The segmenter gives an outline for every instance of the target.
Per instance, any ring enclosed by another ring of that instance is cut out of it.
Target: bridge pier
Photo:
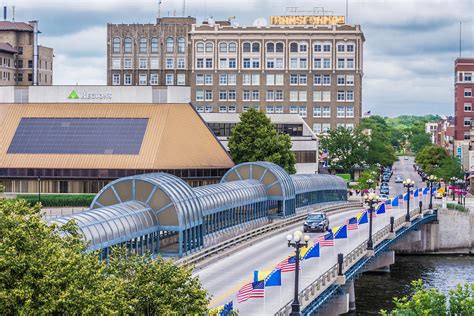
[[[415,230],[409,232],[404,236],[395,244],[390,248],[398,253],[415,253],[434,252],[438,251],[439,247],[439,222],[435,221],[421,226]]]
[[[322,316],[331,316],[344,314],[349,312],[350,298],[350,294],[344,291],[342,292],[344,293],[334,296],[330,301],[330,303],[324,305],[322,309],[313,315]],[[355,306],[355,302],[354,300],[354,304]]]
[[[394,264],[395,262],[395,252],[393,251],[388,251],[382,253],[376,257],[369,263],[368,263],[366,267],[364,267],[363,272],[381,272],[386,273],[390,272],[390,265]]]

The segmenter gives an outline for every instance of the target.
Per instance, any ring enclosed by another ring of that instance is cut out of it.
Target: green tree
[[[424,286],[421,280],[412,281],[412,289],[414,293],[411,298],[405,297],[400,299],[394,298],[395,309],[390,312],[385,311],[381,311],[382,316],[416,316],[420,315],[433,316],[452,316],[456,315],[463,316],[474,315],[474,284],[470,284],[458,285],[455,290],[450,290],[448,295],[441,293],[437,288],[428,288]]]
[[[367,190],[371,188],[375,188],[377,184],[378,178],[378,172],[375,170],[364,170],[360,175],[358,179],[357,185],[355,187],[356,189],[363,190]],[[369,185],[368,182],[369,179],[373,181],[373,185]]]
[[[455,158],[450,156],[441,161],[438,168],[434,172],[434,173],[438,178],[442,178],[443,179],[448,180],[453,177],[459,178],[462,179],[463,177],[463,172],[462,167],[457,158]]]
[[[337,163],[343,170],[343,171],[352,174],[356,165],[361,166],[367,162],[369,138],[362,133],[360,129],[353,130],[344,128],[340,128],[329,131],[328,135],[321,137],[321,147],[328,150],[331,160],[335,158],[339,159]]]
[[[421,166],[424,171],[429,174],[436,174],[440,165],[445,159],[449,157],[445,149],[439,146],[434,145],[426,146],[418,152],[415,159],[416,159],[417,164]]]
[[[413,134],[413,135],[410,139],[411,150],[416,153],[418,152],[425,147],[431,145],[431,136],[423,131],[422,133]]]
[[[62,314],[68,315],[141,314],[167,315],[172,314],[204,314],[209,300],[205,291],[201,287],[198,280],[192,277],[188,269],[175,266],[172,262],[162,260],[150,261],[149,256],[137,257],[133,256],[117,261],[113,255],[109,265],[99,261],[97,252],[87,252],[82,235],[78,234],[76,225],[71,222],[59,228],[54,225],[48,226],[41,217],[39,206],[31,207],[24,201],[0,199],[0,315],[18,314],[23,315]]]
[[[262,112],[251,108],[246,112],[240,113],[240,121],[232,130],[229,140],[229,148],[231,157],[236,164],[245,162],[262,161],[272,162],[279,165],[289,173],[296,173],[295,165],[296,159],[294,154],[291,150],[291,139],[289,135],[278,133],[268,117]]]

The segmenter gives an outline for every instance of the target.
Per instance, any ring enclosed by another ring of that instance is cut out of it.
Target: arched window
[[[277,43],[276,46],[276,52],[283,52],[284,50],[284,48],[283,43]]]
[[[186,42],[184,37],[179,37],[178,40],[178,53],[185,53],[185,50]]]
[[[296,43],[291,43],[290,46],[290,52],[298,52],[298,44]]]
[[[130,37],[126,37],[124,40],[124,52],[127,53],[132,53],[132,39]]]
[[[197,52],[204,52],[204,43],[200,42],[198,44],[197,42],[196,48]]]
[[[274,52],[275,50],[275,44],[273,43],[267,43],[267,52]]]
[[[120,53],[121,49],[120,48],[121,41],[119,37],[115,37],[113,40],[113,53]]]
[[[209,42],[205,44],[205,48],[206,52],[213,52],[213,43]]]
[[[228,47],[226,42],[221,42],[219,45],[219,51],[222,52],[226,52],[228,51]]]
[[[173,53],[174,51],[174,41],[172,37],[168,37],[166,40],[166,52],[169,53]]]
[[[139,46],[139,52],[142,53],[146,53],[147,51],[147,39],[145,37],[141,37],[140,39]]]
[[[158,39],[157,37],[153,37],[152,39],[151,37],[151,52],[153,53],[157,53],[159,48],[159,44]]]
[[[251,44],[247,42],[246,42],[244,43],[243,44],[243,52],[250,52],[251,50]]]
[[[235,52],[237,51],[237,47],[236,43],[232,42],[230,43],[229,43],[228,47],[228,51],[231,52]]]
[[[252,52],[260,52],[260,44],[258,43],[252,43]]]

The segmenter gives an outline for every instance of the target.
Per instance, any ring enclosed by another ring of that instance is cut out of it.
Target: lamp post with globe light
[[[430,189],[430,198],[429,209],[432,209],[433,207],[432,203],[433,195],[433,183],[437,181],[437,177],[433,175],[430,175],[427,180],[428,180],[429,185]]]
[[[370,193],[364,196],[364,201],[368,204],[369,208],[369,235],[367,245],[367,250],[371,251],[373,250],[372,229],[372,214],[374,210],[374,205],[378,203],[379,203],[379,196],[373,193]]]
[[[300,249],[308,246],[308,242],[310,238],[309,235],[305,235],[300,231],[295,231],[293,235],[289,234],[287,237],[288,247],[292,247],[295,248],[295,278],[294,297],[292,305],[292,310],[289,316],[300,316],[300,303],[298,298],[299,290],[299,275],[300,253]]]
[[[410,222],[410,196],[411,188],[413,188],[415,183],[414,182],[414,181],[408,178],[409,179],[404,180],[403,183],[404,186],[407,190],[407,211],[405,219],[406,222]]]

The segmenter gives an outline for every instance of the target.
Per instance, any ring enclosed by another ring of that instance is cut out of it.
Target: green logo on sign
[[[69,94],[68,99],[79,99],[79,97],[76,91],[74,90]]]

